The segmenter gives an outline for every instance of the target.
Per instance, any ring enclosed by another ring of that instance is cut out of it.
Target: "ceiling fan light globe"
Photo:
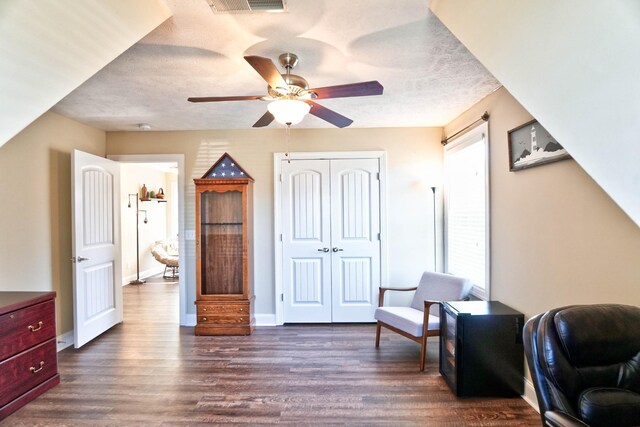
[[[304,119],[305,115],[309,113],[311,106],[303,101],[292,99],[283,99],[274,101],[268,104],[267,109],[274,117],[277,122],[287,125],[294,125],[299,123]]]

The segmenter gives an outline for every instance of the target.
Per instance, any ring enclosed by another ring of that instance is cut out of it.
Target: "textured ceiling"
[[[321,100],[317,102],[354,120],[352,127],[407,127],[442,126],[498,87],[499,83],[438,20],[429,10],[426,0],[351,0],[288,0],[288,12],[222,15],[213,13],[205,0],[167,0],[173,16],[71,93],[54,107],[54,111],[95,127],[109,131],[138,130],[138,123],[149,123],[154,130],[247,129],[266,111],[266,101],[243,101],[193,104],[185,100],[190,96],[266,95],[266,84],[244,59],[245,55],[269,56],[277,65],[278,54],[292,52],[299,56],[300,62],[293,72],[306,78],[312,88],[377,79],[384,87],[384,95],[378,96]],[[333,126],[309,114],[296,128],[322,128]],[[274,122],[270,127],[282,126]]]

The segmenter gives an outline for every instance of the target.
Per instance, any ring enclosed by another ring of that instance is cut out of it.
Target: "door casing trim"
[[[388,279],[387,257],[387,207],[386,184],[387,164],[386,151],[353,151],[351,152],[306,152],[274,153],[274,252],[275,292],[274,296],[276,325],[284,325],[284,304],[282,300],[283,290],[282,252],[283,246],[281,239],[282,231],[282,217],[281,206],[282,202],[281,185],[281,162],[287,159],[294,160],[322,160],[345,159],[378,159],[380,170],[380,257],[381,281],[380,286],[386,287]]]

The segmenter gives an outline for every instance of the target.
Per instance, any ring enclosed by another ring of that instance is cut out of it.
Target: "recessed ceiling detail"
[[[286,0],[206,0],[214,13],[237,13],[260,12],[286,12]]]

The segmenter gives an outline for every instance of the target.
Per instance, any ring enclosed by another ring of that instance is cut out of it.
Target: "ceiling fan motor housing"
[[[279,56],[279,61],[282,67],[288,70],[293,69],[298,63],[298,56],[292,53],[284,53]]]

